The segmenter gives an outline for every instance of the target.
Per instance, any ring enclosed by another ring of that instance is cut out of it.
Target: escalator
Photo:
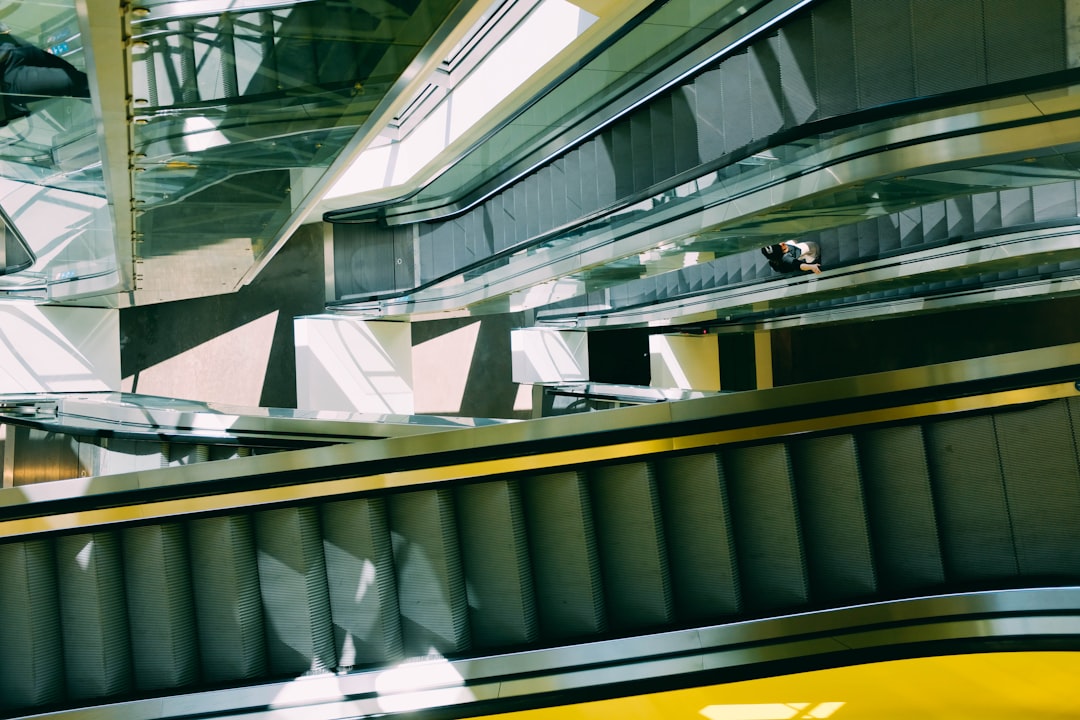
[[[1076,114],[1059,97],[1074,80],[1065,57],[1060,5],[1043,5],[1035,15],[998,2],[971,2],[964,9],[905,4],[885,11],[872,2],[833,0],[814,4],[783,19],[778,27],[755,28],[743,45],[717,34],[718,58],[695,68],[692,75],[616,115],[607,123],[494,189],[414,209],[409,203],[332,212],[323,217],[336,227],[335,307],[391,314],[469,308],[497,312],[535,307],[591,291],[613,290],[644,277],[660,284],[677,282],[670,270],[744,281],[746,268],[708,263],[797,233],[850,234],[847,227],[859,221],[889,223],[899,212],[906,243],[893,243],[895,233],[884,234],[870,247],[863,232],[855,256],[840,246],[833,263],[905,250],[912,208],[973,205],[981,221],[984,198],[1000,192],[1011,210],[1014,192],[1039,193],[1029,188],[1076,177],[1069,143],[1055,149],[1029,147],[1036,127],[1057,112]],[[943,217],[927,220],[926,237],[940,243]],[[1048,39],[1038,53],[1015,58],[1014,47],[1031,47],[1036,37]],[[982,135],[992,128],[1006,133],[994,145]],[[958,24],[965,28],[959,37],[941,29]],[[899,46],[881,39],[896,34]],[[415,251],[415,262],[400,262]]]
[[[703,672],[706,635],[731,652],[755,638],[795,658],[855,652],[859,642],[812,640],[817,627],[858,612],[886,650],[921,635],[904,624],[929,627],[961,597],[976,597],[984,631],[1000,613],[1072,615],[1077,605],[1066,590],[1080,579],[1080,392],[1075,384],[1080,348],[1071,346],[873,376],[420,436],[339,445],[162,470],[41,496],[35,503],[14,487],[0,493],[0,604],[6,616],[0,631],[3,706],[10,715],[101,705],[118,717],[236,714],[326,701],[320,717],[364,714],[336,704],[392,692],[393,667],[461,668],[427,686],[452,692],[429,706],[512,698],[545,705],[559,683],[544,681],[575,662],[583,673],[610,665],[621,681],[648,667],[650,674]],[[1076,629],[1043,632],[1038,619],[1000,632],[1031,645],[1047,634],[1075,649]],[[478,673],[502,688],[490,696],[479,681],[465,700],[455,695]],[[1064,593],[1038,611],[1047,588]]]
[[[833,278],[843,270],[843,285],[826,288],[818,284],[787,288],[767,306],[761,302],[762,283],[782,280],[756,248],[661,274],[653,275],[547,305],[536,316],[547,321],[571,318],[580,323],[627,324],[634,318],[678,317],[710,310],[730,321],[759,322],[787,315],[849,308],[884,300],[924,299],[991,288],[1072,278],[1080,268],[1080,253],[1075,251],[1080,183],[1069,181],[976,194],[922,205],[843,226],[800,235],[800,240],[816,242],[821,249],[821,264]],[[903,262],[933,264],[917,273],[903,271]],[[886,277],[872,271],[887,269]]]

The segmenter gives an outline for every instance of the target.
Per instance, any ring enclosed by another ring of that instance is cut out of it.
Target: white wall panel
[[[119,311],[112,309],[57,307],[16,302],[0,304],[0,393],[116,391],[120,388]]]
[[[369,413],[414,414],[411,332],[411,326],[407,323],[362,320],[354,318],[326,316],[308,316],[294,319],[297,377],[297,408],[313,410],[334,410]]]
[[[511,336],[512,360],[512,378],[515,383],[530,384],[578,382],[589,380],[588,333],[583,330],[561,330],[553,328],[534,328],[513,329]]]

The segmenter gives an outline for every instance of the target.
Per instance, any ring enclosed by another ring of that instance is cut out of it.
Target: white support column
[[[718,339],[716,335],[677,335],[650,335],[649,344],[651,375],[651,386],[656,388],[704,391],[720,391],[720,375]]]
[[[337,316],[309,316],[294,319],[297,382],[297,405],[299,409],[414,415],[411,327],[408,323],[366,320]]]
[[[114,309],[45,306],[24,302],[0,303],[0,393],[71,392],[120,391],[119,311]]]

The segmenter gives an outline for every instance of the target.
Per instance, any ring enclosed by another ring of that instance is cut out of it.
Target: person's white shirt
[[[797,257],[801,260],[809,262],[812,262],[816,259],[814,250],[809,243],[793,241],[785,241],[785,245],[798,250]]]

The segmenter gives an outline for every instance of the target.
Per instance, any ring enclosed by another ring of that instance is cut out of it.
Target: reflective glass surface
[[[231,286],[271,248],[289,219],[309,200],[330,165],[382,101],[455,4],[447,0],[399,1],[373,4],[315,0],[308,2],[147,2],[133,21],[132,70],[135,229],[140,260],[165,259],[143,273],[148,291],[170,282],[169,257],[188,255],[200,248],[213,249],[217,271],[208,283]],[[187,279],[184,286],[201,285],[199,275]],[[223,290],[202,286],[202,293]]]
[[[138,303],[232,291],[299,220],[333,162],[378,107],[401,88],[398,78],[454,25],[444,23],[462,4],[446,0],[389,0],[381,2],[214,0],[178,2],[141,1],[125,5],[116,26],[130,29],[123,46],[98,33],[102,5],[87,2],[91,32],[85,36],[72,2],[11,2],[0,7],[0,54],[4,99],[0,131],[0,204],[27,240],[26,252],[37,259],[31,268],[5,244],[5,266],[24,270],[0,280],[0,293],[55,299],[136,289],[126,301]],[[83,91],[71,92],[16,84],[15,65],[56,66],[63,61],[83,79]],[[34,60],[3,51],[5,37],[19,36]],[[89,96],[101,87],[101,118]],[[87,80],[82,72],[92,65],[101,76]],[[115,123],[126,125],[128,132],[117,133]]]
[[[6,2],[0,9],[0,202],[9,222],[0,251],[0,293],[24,297],[46,297],[50,283],[64,283],[79,275],[109,275],[115,268],[115,257],[105,257],[93,246],[104,236],[107,248],[112,248],[108,215],[97,212],[105,205],[101,158],[93,108],[85,76],[86,58],[73,2]]]

